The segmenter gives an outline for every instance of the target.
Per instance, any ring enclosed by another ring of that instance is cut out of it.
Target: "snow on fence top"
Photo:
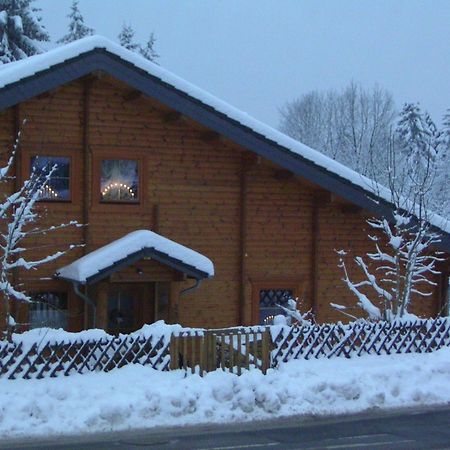
[[[147,249],[155,250],[207,274],[208,278],[214,276],[214,267],[212,262],[206,257],[195,251],[148,230],[139,230],[130,233],[121,238],[106,245],[90,253],[68,265],[60,269],[56,273],[57,277],[71,280],[82,283],[86,283],[89,278],[97,274],[101,271],[137,252]]]
[[[25,59],[0,66],[0,89],[64,62],[96,49],[103,49],[142,70],[154,77],[197,100],[234,121],[291,152],[311,162],[315,165],[327,171],[340,177],[368,193],[391,203],[391,194],[390,190],[319,152],[295,140],[265,124],[192,84],[136,53],[126,49],[102,36],[94,35],[76,41],[54,49],[42,54],[32,56]],[[430,214],[429,218],[431,223],[446,233],[450,233],[450,224],[448,220],[436,214]]]

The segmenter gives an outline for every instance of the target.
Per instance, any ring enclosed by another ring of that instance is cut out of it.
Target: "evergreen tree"
[[[436,176],[433,188],[433,207],[441,215],[450,219],[450,109],[448,109],[443,119],[443,127],[439,135],[436,168]]]
[[[410,103],[406,103],[400,113],[397,129],[396,128],[398,144],[406,160],[406,171],[412,170],[416,170],[416,167],[420,167],[435,162],[436,158],[438,141],[438,133],[435,125],[428,113],[422,113],[418,104]]]
[[[450,152],[450,107],[445,114],[443,118],[443,128],[440,134],[439,139],[440,145],[442,146],[443,150],[443,151]]]
[[[121,31],[118,36],[119,42],[120,45],[125,48],[132,51],[138,51],[140,47],[139,44],[135,43],[134,41],[134,37],[135,33],[131,26],[124,23]]]
[[[84,19],[79,9],[78,4],[78,0],[73,0],[71,8],[71,12],[66,16],[70,19],[69,28],[69,32],[56,42],[65,44],[82,38],[90,35],[94,34],[94,30],[92,28],[85,26]]]
[[[41,50],[37,45],[36,41],[49,41],[49,36],[41,22],[41,18],[37,15],[41,9],[29,6],[35,0],[0,0],[0,63],[3,64],[22,59],[41,52]]]
[[[159,56],[157,52],[155,51],[154,46],[156,39],[153,32],[152,32],[145,46],[140,48],[140,52],[142,56],[143,56],[147,59],[155,63]]]

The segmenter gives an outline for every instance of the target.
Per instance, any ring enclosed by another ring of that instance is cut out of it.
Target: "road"
[[[450,449],[450,406],[432,409],[427,409],[365,414],[327,418],[295,417],[270,421],[245,423],[219,426],[215,425],[178,428],[172,429],[166,428],[80,436],[60,437],[55,439],[19,441],[15,440],[1,440],[0,449],[19,449],[94,450],[122,450],[147,449],[170,450],[249,450],[328,449],[332,450],[409,449]]]

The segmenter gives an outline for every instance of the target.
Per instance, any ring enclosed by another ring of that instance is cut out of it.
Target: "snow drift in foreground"
[[[103,431],[212,422],[227,422],[270,418],[295,414],[335,414],[355,412],[373,408],[383,408],[450,403],[450,348],[444,348],[434,353],[387,356],[367,356],[351,359],[336,358],[328,360],[292,361],[275,370],[271,369],[266,376],[256,370],[245,372],[241,377],[216,370],[202,378],[197,375],[185,375],[183,371],[161,372],[139,365],[126,366],[108,373],[96,373],[52,379],[32,380],[0,380],[0,436],[41,435]]]

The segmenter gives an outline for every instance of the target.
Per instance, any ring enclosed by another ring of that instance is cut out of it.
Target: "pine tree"
[[[0,0],[0,63],[3,64],[22,59],[41,52],[41,50],[37,45],[36,41],[49,41],[49,36],[41,22],[41,18],[37,15],[41,9],[29,6],[35,0]]]
[[[157,52],[155,51],[154,46],[156,39],[153,32],[152,32],[145,46],[140,48],[140,52],[142,56],[143,56],[147,59],[155,63],[159,56]]]
[[[443,128],[440,134],[440,138],[439,139],[440,143],[445,150],[444,151],[450,152],[450,107],[445,114],[443,118]]]
[[[59,43],[69,43],[87,36],[94,34],[94,30],[92,28],[85,26],[84,19],[79,9],[78,5],[79,1],[77,0],[73,0],[71,8],[71,12],[66,16],[70,19],[69,28],[69,32],[56,42]]]
[[[450,110],[449,108],[443,118],[443,127],[439,133],[438,142],[438,146],[436,166],[436,176],[433,188],[433,207],[441,215],[450,219],[450,138]]]
[[[123,24],[122,30],[121,31],[118,36],[119,42],[120,45],[125,48],[132,51],[136,51],[140,48],[139,44],[135,43],[134,41],[134,37],[135,33],[131,26],[129,25]]]
[[[406,160],[405,170],[408,174],[411,170],[416,170],[417,167],[423,167],[431,163],[434,164],[436,160],[438,141],[438,133],[435,125],[428,113],[422,113],[418,104],[410,103],[406,103],[400,113],[398,124],[396,131],[398,144]]]

